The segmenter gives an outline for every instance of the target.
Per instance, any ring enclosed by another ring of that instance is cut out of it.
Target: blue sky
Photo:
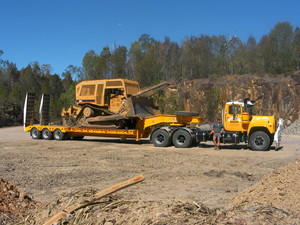
[[[295,28],[300,26],[300,0],[248,0],[197,0],[119,0],[7,0],[0,0],[0,50],[5,51],[1,58],[16,63],[18,70],[37,60],[40,64],[51,64],[54,73],[62,74],[68,65],[81,66],[83,55],[90,50],[95,50],[98,54],[106,44],[111,48],[114,43],[125,46],[129,49],[131,43],[138,39],[142,34],[146,33],[157,40],[163,41],[166,36],[180,44],[185,37],[193,35],[197,36],[201,34],[214,35],[235,35],[245,42],[251,34],[259,41],[263,35],[267,34],[278,22],[289,21]]]

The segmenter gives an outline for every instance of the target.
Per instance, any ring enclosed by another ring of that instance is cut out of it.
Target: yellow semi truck
[[[253,111],[254,101],[251,101],[247,98],[241,101],[230,101],[225,104],[222,115],[222,120],[224,127],[224,131],[221,136],[221,140],[224,144],[228,143],[232,143],[237,144],[241,142],[247,143],[250,148],[254,150],[259,150],[263,151],[269,149],[275,139],[275,149],[278,149],[280,142],[280,132],[284,121],[280,118],[277,125],[276,121],[275,116],[262,116],[254,115]],[[212,140],[212,136],[210,135],[210,131],[199,131],[196,136],[200,139],[197,141],[203,141]]]
[[[39,124],[34,124],[34,114],[35,94],[27,93],[24,106],[24,130],[30,132],[32,139],[54,139],[58,140],[71,139],[81,139],[86,136],[114,137],[124,139],[129,138],[133,138],[137,140],[150,137],[150,141],[157,147],[165,147],[172,144],[176,147],[182,148],[186,148],[198,143],[213,140],[209,130],[203,130],[196,126],[203,122],[203,118],[198,113],[190,112],[178,112],[173,115],[160,114],[158,109],[153,103],[151,96],[156,92],[165,88],[168,83],[163,83],[141,91],[137,82],[123,79],[106,80],[82,81],[76,87],[76,98],[77,106],[72,106],[62,111],[63,125],[59,126],[55,125],[49,125],[49,113],[50,95],[43,95],[41,99],[40,110],[40,120]],[[225,130],[222,134],[221,139],[222,143],[226,143],[237,144],[243,142],[247,143],[251,149],[263,151],[268,150],[275,140],[275,148],[278,149],[280,142],[280,131],[282,127],[282,120],[279,120],[278,127],[274,116],[257,116],[253,114],[253,103],[248,98],[242,101],[231,101],[226,103],[223,112],[222,118]]]

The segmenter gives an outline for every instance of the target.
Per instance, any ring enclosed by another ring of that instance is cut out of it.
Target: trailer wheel
[[[249,140],[250,148],[253,150],[263,151],[268,150],[268,149],[270,145],[270,138],[268,134],[262,131],[256,131],[251,135]]]
[[[43,139],[48,140],[52,140],[53,138],[53,134],[50,130],[49,132],[49,129],[45,128],[42,130],[42,135]]]
[[[165,130],[161,129],[157,129],[159,130],[154,131],[151,136],[151,141],[154,145],[156,147],[166,147],[170,145],[171,143],[171,139],[169,133]]]
[[[34,129],[33,127],[30,131],[30,134],[33,139],[41,139],[42,138],[42,134],[41,133],[38,129],[34,127]]]
[[[191,147],[192,143],[193,145],[193,140],[190,133],[187,131],[182,129],[178,129],[173,135],[173,137],[172,139],[173,143],[176,148],[186,148]]]
[[[54,133],[53,134],[55,140],[65,140],[66,138],[66,133],[64,133],[59,129],[55,129]]]

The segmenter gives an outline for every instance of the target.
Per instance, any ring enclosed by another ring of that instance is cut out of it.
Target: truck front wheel
[[[270,145],[270,138],[268,134],[262,131],[256,131],[251,135],[249,140],[250,148],[253,150],[263,151],[268,150],[268,149]]]

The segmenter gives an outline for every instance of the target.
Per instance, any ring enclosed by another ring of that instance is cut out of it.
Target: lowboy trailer
[[[99,125],[86,127],[82,126],[71,126],[49,125],[49,108],[50,96],[43,94],[41,101],[39,113],[40,120],[39,124],[34,124],[34,114],[35,95],[31,93],[27,93],[24,106],[24,131],[29,132],[33,139],[60,140],[70,139],[79,140],[87,136],[108,137],[124,139],[131,138],[137,141],[141,139],[150,137],[150,141],[157,147],[165,147],[173,145],[178,148],[187,148],[193,145],[199,145],[201,142],[212,141],[212,135],[210,131],[199,129],[196,125],[202,123],[203,119],[198,113],[190,112],[177,112],[173,115],[163,114],[146,116],[137,114],[128,118],[130,127],[121,128],[109,126],[103,126]],[[281,139],[281,131],[283,124],[282,118],[277,123],[274,116],[256,116],[251,113],[253,105],[247,98],[243,101],[226,102],[222,118],[225,129],[221,137],[221,142],[225,144],[238,144],[242,142],[246,143],[253,150],[264,151],[270,149],[271,145],[275,142],[275,149],[278,150]],[[123,122],[127,120],[122,119]]]
[[[24,131],[29,132],[33,139],[59,140],[72,139],[78,140],[84,138],[84,136],[110,137],[123,139],[132,138],[138,141],[141,139],[150,137],[151,142],[156,146],[161,147],[165,147],[170,145],[173,143],[175,147],[184,148],[190,147],[196,140],[196,134],[198,130],[193,124],[200,124],[203,120],[197,113],[189,112],[178,112],[173,115],[164,114],[148,116],[144,117],[139,115],[129,118],[131,120],[135,120],[135,127],[130,129],[128,128],[120,129],[109,126],[88,126],[90,127],[72,126],[49,125],[49,110],[44,110],[49,108],[49,96],[44,94],[42,95],[39,113],[40,119],[40,124],[34,124],[35,95],[32,93],[27,93],[24,106]]]

